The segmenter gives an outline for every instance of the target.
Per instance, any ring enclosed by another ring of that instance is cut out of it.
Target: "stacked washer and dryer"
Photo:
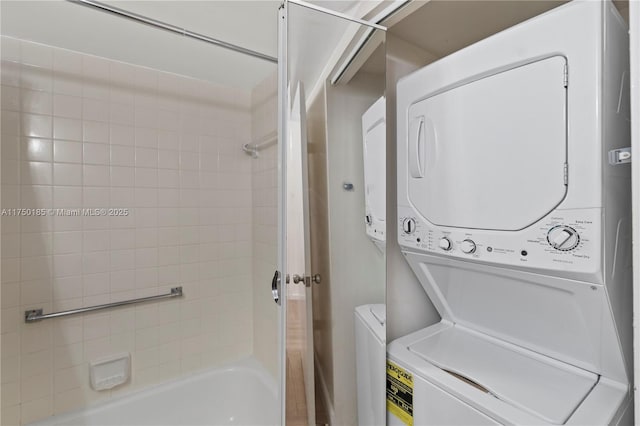
[[[597,425],[632,424],[632,389],[630,167],[626,164],[629,133],[627,26],[610,1],[573,1],[461,50],[402,79],[398,84],[398,237],[402,252],[441,316],[440,322],[391,342],[388,347],[387,407],[389,425],[470,425],[493,424],[526,425],[552,424]]]

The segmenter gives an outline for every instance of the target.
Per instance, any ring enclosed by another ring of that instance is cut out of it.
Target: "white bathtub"
[[[30,426],[136,426],[140,425],[159,426],[205,425],[209,426],[228,425],[259,426],[275,425],[279,423],[277,392],[277,384],[267,371],[254,359],[247,359],[219,369],[206,371],[189,377],[159,385],[66,414],[52,417],[32,424]]]

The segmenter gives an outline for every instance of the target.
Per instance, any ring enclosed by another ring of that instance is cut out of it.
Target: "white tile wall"
[[[270,260],[264,236],[254,245],[253,232],[274,234],[264,222],[274,218],[272,200],[262,188],[273,192],[274,164],[255,163],[239,149],[252,138],[251,93],[60,49],[2,37],[1,208],[127,208],[129,216],[102,217],[2,216],[2,331],[2,425],[23,424],[186,373],[253,353],[252,275],[252,254]],[[47,312],[164,293],[177,284],[183,285],[185,298],[30,324],[23,323],[23,310],[41,307]],[[123,351],[132,352],[132,382],[112,391],[94,392],[88,387],[88,361]],[[259,120],[266,121],[268,112],[262,107]],[[257,199],[259,214],[251,208]],[[262,224],[254,228],[257,217]]]

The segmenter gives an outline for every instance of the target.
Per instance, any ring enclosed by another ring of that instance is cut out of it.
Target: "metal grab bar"
[[[47,314],[43,314],[43,309],[25,310],[25,323],[35,322],[46,319],[67,316],[116,307],[140,303],[169,298],[180,297],[183,295],[182,286],[171,288],[170,293],[166,294],[146,297],[100,305],[75,309]]]

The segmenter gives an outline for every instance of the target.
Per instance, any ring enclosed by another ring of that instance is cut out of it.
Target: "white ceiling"
[[[63,0],[1,0],[0,5],[1,19],[0,26],[1,34],[201,79],[228,86],[250,89],[277,70],[275,64],[171,33]],[[125,1],[103,0],[103,2],[123,9],[272,56],[277,58],[277,15],[281,0],[223,0],[193,1],[187,0],[143,1],[133,0]],[[303,50],[297,58],[304,63],[297,64],[310,76],[320,72],[345,29],[345,21],[295,5],[291,9],[298,11],[297,16],[291,16],[291,40],[298,41]],[[353,12],[361,2],[354,0],[311,0],[314,4],[348,14]]]
[[[2,34],[179,74],[230,86],[250,89],[276,70],[275,64],[221,48],[197,40],[189,39],[135,22],[62,0],[34,1],[13,1],[2,0],[0,4],[1,17],[0,28]],[[108,1],[108,3],[124,9],[273,56],[277,56],[277,10],[281,1],[273,0],[233,1],[174,1]]]
[[[329,9],[342,13],[348,14],[357,7],[356,6],[362,1],[354,0],[306,0],[310,3]],[[362,0],[365,1],[370,1],[368,0]]]
[[[105,3],[200,33],[234,44],[275,57],[277,56],[277,11],[282,1],[277,0],[194,1],[188,0],[156,1],[120,1],[106,0]]]

